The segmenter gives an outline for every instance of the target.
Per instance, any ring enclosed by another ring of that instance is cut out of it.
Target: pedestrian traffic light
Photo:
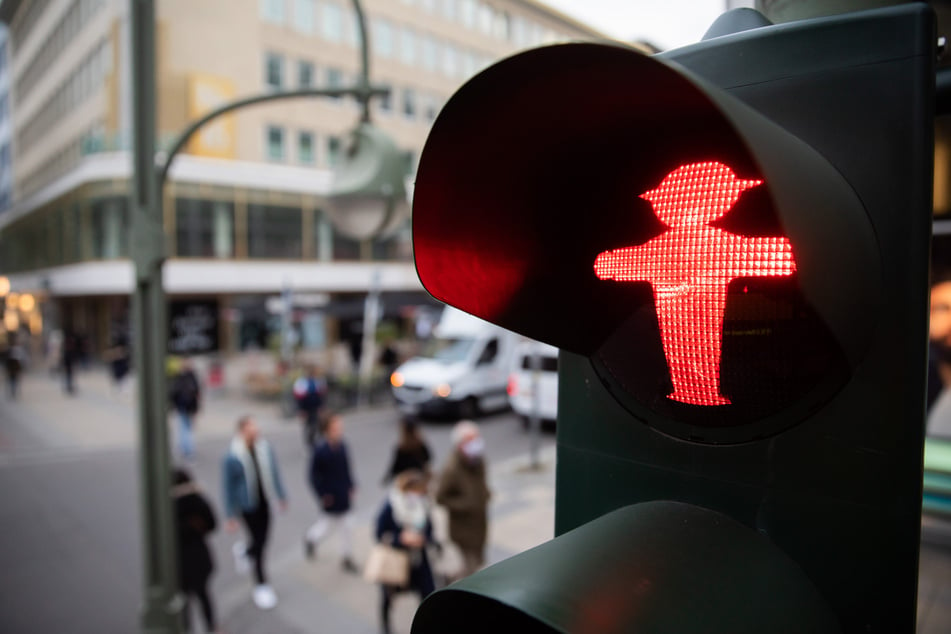
[[[434,297],[493,323],[561,348],[555,540],[455,584],[422,603],[413,632],[475,631],[500,621],[539,631],[655,632],[750,631],[751,622],[768,631],[912,632],[915,618],[926,364],[928,251],[930,241],[935,39],[933,12],[926,4],[914,4],[728,33],[667,53],[649,57],[619,45],[575,43],[530,50],[501,61],[470,80],[451,98],[435,122],[421,157],[414,196],[414,248],[419,279]]]

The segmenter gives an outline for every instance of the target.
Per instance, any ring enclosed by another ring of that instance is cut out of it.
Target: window
[[[391,88],[391,92],[384,95],[378,96],[378,102],[381,112],[389,113],[392,112],[392,95],[393,93]]]
[[[400,60],[405,64],[410,66],[415,65],[417,58],[417,38],[415,34],[412,30],[407,28],[401,30],[400,39]]]
[[[460,57],[460,65],[461,73],[464,78],[472,77],[477,71],[477,63],[475,55],[470,51],[466,50],[461,52]]]
[[[493,338],[489,341],[477,360],[477,365],[491,364],[498,355],[499,347],[499,341]]]
[[[282,88],[283,82],[283,57],[279,54],[269,52],[265,54],[265,86],[268,88],[278,90]]]
[[[233,256],[234,236],[234,206],[231,202],[178,198],[176,202],[176,245],[177,255],[181,257],[201,257],[228,258]]]
[[[333,42],[340,42],[343,38],[343,15],[342,8],[338,5],[326,2],[322,4],[322,10],[321,31],[324,38]]]
[[[492,7],[483,4],[478,7],[478,28],[483,34],[490,35],[492,34],[494,11]]]
[[[476,23],[476,11],[477,9],[475,0],[460,0],[459,12],[463,26],[470,29],[474,27]]]
[[[452,21],[456,20],[457,16],[457,0],[441,0],[441,8],[442,14],[447,20]]]
[[[296,30],[302,33],[311,34],[314,32],[315,15],[315,0],[295,0],[294,8],[293,25]]]
[[[332,251],[334,260],[359,260],[361,253],[361,245],[359,241],[342,234],[338,231],[334,231],[332,238]]]
[[[448,43],[443,47],[442,66],[442,72],[448,77],[452,78],[459,72],[458,55],[455,47]]]
[[[300,60],[298,63],[298,87],[304,89],[314,87],[314,66],[311,62],[304,60]]]
[[[314,134],[311,132],[300,131],[298,135],[298,159],[300,163],[307,164],[313,164],[315,160],[314,151]]]
[[[335,166],[339,163],[341,156],[341,140],[337,137],[329,137],[327,141],[327,165],[331,167]]]
[[[496,37],[506,40],[510,40],[511,36],[511,20],[510,16],[507,12],[497,11],[494,16],[493,32]]]
[[[93,259],[115,259],[127,254],[128,250],[128,233],[129,225],[128,202],[127,197],[122,196],[99,199],[93,202],[90,211],[91,215]]]
[[[423,100],[422,109],[422,113],[426,120],[430,122],[434,121],[438,113],[439,107],[435,97],[430,96]]]
[[[403,95],[403,114],[408,118],[415,118],[416,110],[416,96],[414,90],[410,88],[405,88],[402,93]]]
[[[512,19],[511,30],[511,38],[516,47],[520,48],[528,46],[528,39],[527,26],[525,20],[522,18],[517,16]]]
[[[388,21],[381,19],[374,20],[374,31],[373,38],[374,52],[383,58],[389,58],[393,57],[395,47],[393,29],[392,25]]]
[[[328,68],[326,72],[326,84],[327,88],[341,88],[343,85],[343,74],[341,70],[337,68]],[[340,97],[332,97],[335,99],[340,99]]]
[[[431,71],[435,70],[437,57],[437,46],[434,40],[428,36],[421,36],[422,61],[424,69]]]
[[[283,128],[275,126],[268,126],[267,131],[267,150],[267,158],[271,160],[284,160],[284,133]]]
[[[263,20],[278,24],[283,24],[285,20],[285,0],[260,0],[260,15]]]
[[[302,213],[299,208],[257,204],[248,204],[248,255],[252,258],[289,259],[301,257]]]

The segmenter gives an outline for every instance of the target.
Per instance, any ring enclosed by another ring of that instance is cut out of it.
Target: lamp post
[[[354,210],[360,193],[372,198],[374,192],[385,199],[384,220],[374,232],[383,231],[398,208],[400,195],[405,199],[402,172],[397,175],[393,166],[399,164],[393,143],[370,125],[369,104],[372,97],[390,93],[388,88],[369,83],[369,50],[364,13],[359,0],[351,0],[359,28],[361,72],[354,86],[336,89],[313,89],[271,93],[231,102],[211,111],[187,127],[175,140],[161,165],[156,166],[155,139],[155,0],[129,0],[132,61],[133,159],[130,242],[135,271],[133,301],[134,339],[139,401],[138,414],[140,434],[140,487],[143,554],[143,589],[144,605],[141,615],[141,630],[149,633],[176,634],[181,632],[183,601],[178,592],[175,537],[169,488],[170,455],[167,428],[167,401],[164,363],[167,343],[166,299],[162,283],[162,268],[168,254],[163,227],[162,191],[174,158],[202,126],[225,113],[254,104],[299,97],[355,97],[362,106],[360,122],[353,135],[353,143],[341,170],[343,186],[336,177],[331,200],[337,191]]]

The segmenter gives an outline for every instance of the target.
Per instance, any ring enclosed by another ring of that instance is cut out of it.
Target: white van
[[[392,373],[390,380],[394,396],[402,413],[426,416],[456,416],[460,418],[473,418],[482,413],[509,408],[509,404],[506,390],[509,370],[517,341],[518,335],[451,307],[446,306],[422,354],[405,362]]]
[[[558,400],[558,348],[544,343],[532,341],[523,341],[516,348],[509,377],[508,392],[511,408],[521,419],[523,427],[527,429],[537,403],[537,410],[535,414],[543,425],[554,426],[557,418]],[[532,354],[538,354],[538,372],[536,377],[532,363]]]

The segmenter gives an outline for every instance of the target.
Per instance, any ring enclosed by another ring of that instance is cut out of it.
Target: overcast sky
[[[697,42],[712,23],[726,8],[726,0],[540,0],[546,4],[570,16],[580,20],[620,40],[646,40],[664,50]]]

